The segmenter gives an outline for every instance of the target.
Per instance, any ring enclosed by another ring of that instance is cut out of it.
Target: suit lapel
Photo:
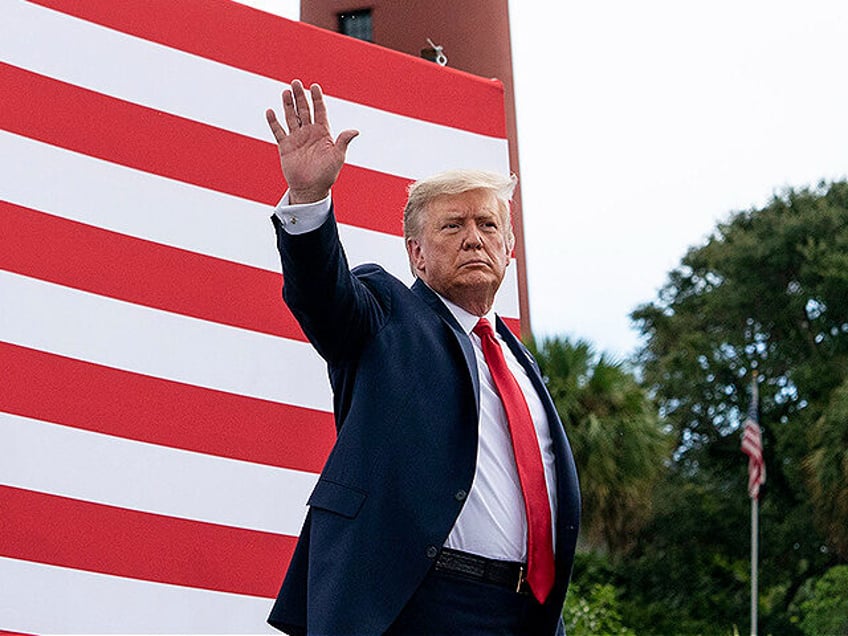
[[[545,385],[536,361],[529,352],[517,339],[502,320],[498,316],[496,328],[528,375],[541,400],[547,414],[556,458],[557,485],[559,504],[559,511],[557,521],[557,554],[561,554],[565,546],[566,537],[570,537],[576,531],[579,512],[579,500],[572,501],[570,497],[563,496],[569,487],[573,486],[576,492],[576,478],[572,453],[562,424],[552,398]],[[564,506],[570,506],[572,510],[563,509]]]
[[[498,315],[496,319],[496,330],[506,343],[515,357],[525,370],[533,385],[540,397],[544,405],[549,418],[556,413],[554,406],[542,379],[540,371],[534,359],[527,349],[523,346]]]
[[[411,289],[413,293],[425,302],[443,321],[449,329],[461,350],[474,387],[474,391],[476,412],[479,414],[480,387],[476,359],[473,347],[469,337],[464,331],[450,311],[436,294],[420,279],[416,279]]]
[[[552,424],[561,422],[552,399],[542,378],[541,373],[535,360],[530,353],[520,342],[498,316],[496,322],[496,329],[508,346],[518,361],[522,365],[541,400],[549,420]],[[561,426],[551,426],[553,439],[557,445],[557,453],[560,449],[559,442],[565,443],[564,433]]]

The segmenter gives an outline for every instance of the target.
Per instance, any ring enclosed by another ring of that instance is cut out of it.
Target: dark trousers
[[[497,585],[467,580],[455,573],[431,571],[384,636],[542,636],[539,624],[541,606],[534,598]],[[561,621],[556,634],[565,636]]]

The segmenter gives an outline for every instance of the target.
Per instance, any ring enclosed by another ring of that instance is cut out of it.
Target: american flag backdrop
[[[343,239],[351,263],[375,261],[410,282],[399,219],[409,181],[444,169],[471,166],[508,173],[502,85],[222,0],[4,0],[0,6],[0,630],[30,633],[257,633],[271,631],[264,623],[305,514],[305,502],[335,436],[325,369],[280,300],[281,279],[269,214],[284,189],[275,148],[263,117],[266,107],[279,107],[280,90],[294,77],[323,84],[334,129],[359,128],[334,196]],[[513,265],[495,307],[517,327],[518,292]]]

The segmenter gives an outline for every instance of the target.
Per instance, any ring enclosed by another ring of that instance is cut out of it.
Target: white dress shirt
[[[505,411],[496,389],[482,351],[480,337],[471,332],[480,318],[439,296],[469,336],[474,347],[480,386],[480,417],[478,427],[478,449],[474,480],[464,506],[445,544],[448,547],[496,559],[526,562],[527,524],[523,498]],[[526,372],[508,346],[496,331],[496,339],[502,350],[508,366],[519,384],[533,420],[541,451],[552,516],[552,530],[556,529],[556,492],[555,459],[548,419],[541,400]],[[495,327],[495,314],[491,311],[485,317]]]
[[[471,331],[480,319],[438,294],[470,339],[474,348],[480,385],[480,417],[478,425],[478,446],[474,480],[463,507],[445,543],[447,547],[495,559],[526,562],[527,526],[526,513],[505,412],[483,355],[480,338]],[[556,530],[556,491],[555,460],[549,422],[541,400],[524,369],[498,333],[495,337],[502,350],[507,363],[522,390],[534,423],[541,451],[552,516],[552,529]],[[331,205],[331,197],[309,204],[289,205],[288,191],[274,210],[288,234],[300,234],[315,230],[327,219]],[[494,328],[496,315],[491,310],[486,317]]]

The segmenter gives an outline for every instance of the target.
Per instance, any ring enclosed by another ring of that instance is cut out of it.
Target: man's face
[[[482,315],[490,308],[510,260],[509,230],[499,208],[495,195],[487,190],[472,190],[456,195],[443,195],[433,199],[424,212],[419,237],[407,239],[407,247],[411,262],[418,276],[434,290],[466,310]]]

